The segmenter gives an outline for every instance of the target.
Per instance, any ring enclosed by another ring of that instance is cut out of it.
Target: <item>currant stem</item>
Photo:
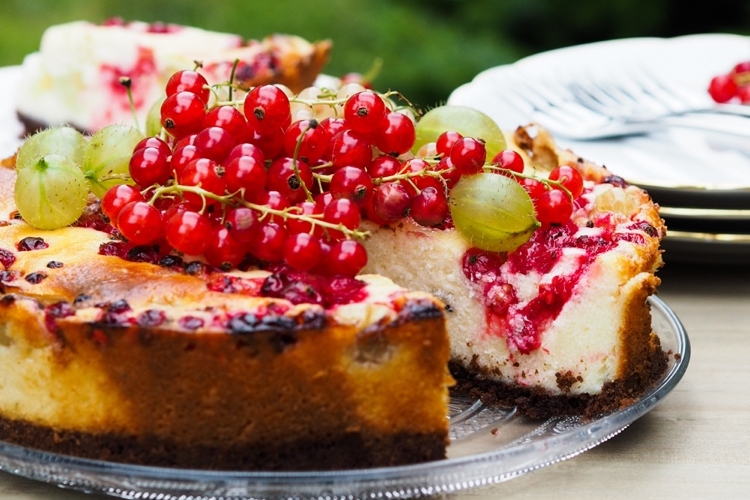
[[[564,175],[559,181],[543,178],[539,178],[533,175],[529,175],[511,171],[505,168],[499,167],[495,165],[485,165],[483,169],[498,172],[510,172],[515,177],[534,179],[548,186],[553,186],[558,189],[565,192],[569,196],[571,200],[575,200],[569,189],[561,183],[567,179]]]
[[[321,220],[315,216],[299,214],[294,213],[299,207],[291,207],[281,210],[271,208],[265,205],[260,205],[245,201],[239,201],[242,205],[253,210],[259,211],[265,215],[274,215],[279,216],[285,219],[289,218],[303,221],[328,229],[340,231],[348,237],[362,240],[371,234],[367,231],[363,231],[350,229],[340,223],[336,224]]]
[[[369,232],[349,228],[340,223],[336,224],[321,220],[314,216],[294,213],[299,207],[291,207],[281,210],[271,208],[265,205],[261,205],[243,200],[239,200],[238,203],[246,207],[259,212],[262,214],[261,218],[268,216],[278,216],[286,219],[290,218],[308,222],[313,225],[319,226],[325,229],[336,230],[342,233],[348,238],[363,240],[369,236]],[[196,194],[202,197],[205,210],[205,200],[206,198],[218,201],[225,207],[230,201],[235,200],[237,193],[232,193],[225,195],[217,195],[197,186],[173,185],[162,186],[155,189],[148,202],[151,206],[163,195],[172,193],[181,194],[186,192]],[[141,193],[146,194],[147,190]]]
[[[132,179],[129,174],[111,174],[103,176],[97,179],[92,171],[88,171],[84,173],[84,177],[91,180],[95,181],[101,184],[107,181],[114,180],[118,180],[131,181]]]
[[[124,76],[119,78],[119,83],[125,87],[127,94],[129,102],[130,109],[133,117],[135,128],[141,130],[139,123],[131,88],[132,84],[132,80],[128,77]]]
[[[314,201],[314,197],[312,193],[308,188],[302,179],[301,176],[298,165],[298,161],[299,151],[301,147],[302,141],[307,131],[317,126],[317,121],[311,120],[299,136],[297,140],[293,154],[292,163],[293,171],[306,195],[307,201]]]
[[[228,100],[232,102],[233,92],[233,84],[236,71],[237,67],[239,63],[239,59],[237,57],[234,61],[230,74],[228,85]]]

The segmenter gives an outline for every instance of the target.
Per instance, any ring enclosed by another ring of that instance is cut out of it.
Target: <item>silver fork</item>
[[[639,68],[616,80],[604,80],[590,79],[571,82],[567,87],[580,103],[600,113],[615,119],[635,121],[648,121],[662,117],[679,115],[687,113],[704,112],[734,114],[742,116],[750,116],[750,107],[734,104],[716,104],[709,99],[706,92],[699,95],[687,91],[682,87],[668,84],[655,75]]]
[[[648,133],[668,127],[683,127],[750,137],[750,106],[711,104],[707,99],[688,92],[680,88],[672,88],[644,72],[640,74],[632,72],[627,77],[606,80],[582,79],[567,83],[551,80],[543,81],[519,78],[505,88],[505,99],[558,136],[579,140],[593,140]]]

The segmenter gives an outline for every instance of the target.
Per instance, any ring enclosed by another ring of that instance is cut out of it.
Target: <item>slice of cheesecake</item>
[[[567,163],[582,172],[586,184],[571,219],[565,224],[546,225],[534,232],[530,240],[511,253],[484,252],[475,248],[453,228],[425,228],[408,217],[395,226],[370,227],[372,234],[366,244],[370,259],[366,271],[385,275],[404,286],[432,293],[446,304],[451,345],[451,369],[458,382],[455,390],[481,396],[486,402],[514,406],[531,417],[576,414],[591,416],[615,410],[629,403],[662,374],[667,364],[658,337],[652,332],[648,298],[660,283],[654,272],[662,265],[660,243],[666,229],[654,204],[644,190],[628,185],[608,171],[557,148],[547,133],[532,137],[535,128],[519,128],[514,137],[514,147],[527,155],[527,164],[542,172]]]

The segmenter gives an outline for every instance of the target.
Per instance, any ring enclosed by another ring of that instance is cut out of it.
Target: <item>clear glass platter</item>
[[[455,398],[450,402],[451,442],[446,460],[407,466],[361,470],[297,472],[246,472],[190,470],[139,466],[81,459],[0,443],[0,470],[75,490],[100,493],[127,499],[187,500],[217,499],[311,499],[344,500],[387,498],[413,498],[450,493],[507,481],[580,454],[611,438],[651,410],[671,392],[681,379],[689,363],[690,346],[686,331],[673,311],[657,297],[651,297],[653,328],[660,337],[665,350],[669,352],[669,368],[663,377],[637,401],[619,411],[586,423],[578,418],[553,418],[546,421],[535,421],[516,415],[513,409],[486,408],[479,402]]]

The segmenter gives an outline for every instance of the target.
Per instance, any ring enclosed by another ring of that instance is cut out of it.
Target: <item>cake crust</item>
[[[437,376],[447,383],[444,364],[433,363],[436,350],[447,356],[447,346],[441,346],[441,310],[418,301],[406,304],[397,320],[362,331],[343,325],[299,329],[273,328],[239,335],[115,327],[63,319],[54,334],[44,328],[37,301],[6,294],[0,302],[5,349],[0,355],[5,363],[19,359],[10,355],[12,351],[37,364],[18,378],[36,373],[38,378],[25,388],[24,398],[35,398],[40,409],[15,405],[8,387],[18,379],[4,372],[0,426],[2,440],[38,449],[88,458],[149,465],[228,470],[300,470],[384,466],[445,458],[446,443],[445,400],[427,381]],[[410,446],[395,446],[406,441]]]

